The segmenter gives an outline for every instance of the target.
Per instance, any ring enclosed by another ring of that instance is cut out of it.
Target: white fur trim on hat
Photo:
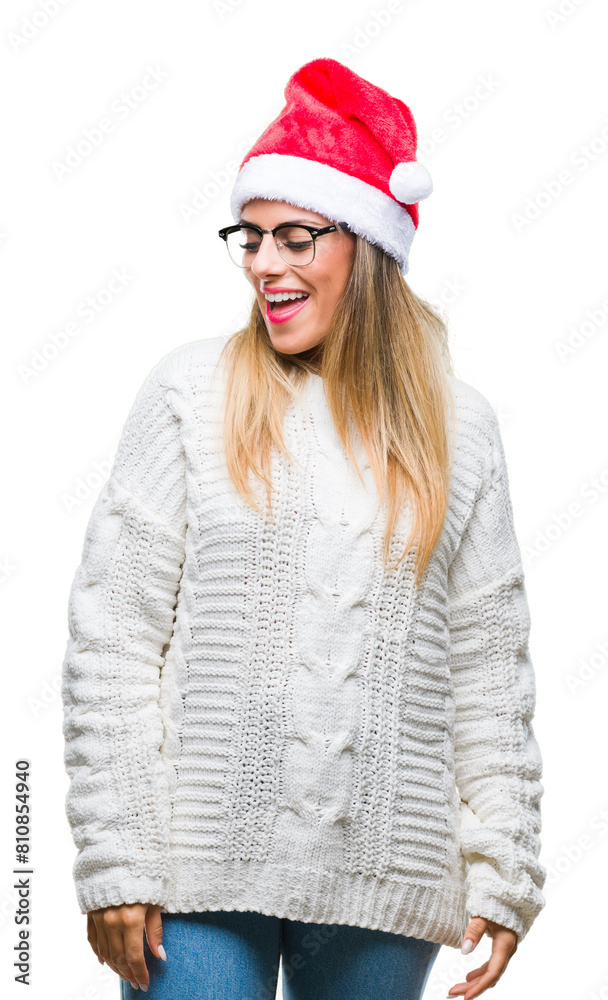
[[[378,245],[390,255],[398,260],[402,274],[407,274],[409,269],[408,255],[415,232],[415,227],[408,211],[384,192],[362,180],[321,162],[301,157],[276,153],[269,153],[250,157],[239,172],[230,199],[230,208],[235,222],[239,221],[243,204],[255,198],[283,201],[339,221],[347,222],[351,230]]]

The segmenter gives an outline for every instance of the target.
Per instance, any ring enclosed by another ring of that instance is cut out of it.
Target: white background
[[[165,353],[183,342],[233,332],[246,320],[252,292],[216,235],[230,218],[231,169],[283,105],[283,87],[300,64],[331,55],[411,106],[419,130],[419,158],[430,170],[435,190],[422,205],[407,278],[413,289],[441,308],[449,323],[456,375],[480,389],[499,413],[532,617],[531,649],[537,680],[536,734],[544,760],[542,860],[548,870],[546,906],[491,996],[608,998],[605,907],[608,798],[604,777],[608,639],[605,578],[608,471],[606,400],[608,301],[606,242],[608,103],[605,43],[608,15],[602,0],[395,2],[326,2],[152,0],[47,0],[47,18],[36,0],[4,0],[0,14],[1,168],[0,247],[3,374],[3,540],[0,554],[5,638],[2,798],[5,808],[0,876],[0,976],[11,997],[26,993],[13,983],[14,761],[31,759],[33,896],[32,997],[103,1000],[119,996],[118,978],[100,967],[87,942],[70,875],[75,852],[63,809],[68,777],[64,772],[59,682],[67,634],[67,598],[92,506],[107,475],[126,415],[146,374]],[[490,954],[486,937],[471,956],[443,947],[433,969],[424,997],[439,998]],[[69,150],[108,116],[115,126],[76,166],[62,172]],[[124,118],[113,103],[123,94],[137,94],[151,66],[162,78]],[[104,295],[114,270],[129,276],[120,294]],[[99,307],[90,323],[81,310],[90,295]]]

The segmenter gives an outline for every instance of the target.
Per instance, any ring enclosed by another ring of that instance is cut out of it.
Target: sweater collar
[[[338,436],[324,391],[324,381],[321,376],[310,372],[306,381],[302,402],[307,407],[313,423],[318,444],[327,457],[334,460],[339,456],[346,460],[346,452]],[[357,463],[363,474],[369,468],[369,462],[358,431],[353,423],[351,444]]]

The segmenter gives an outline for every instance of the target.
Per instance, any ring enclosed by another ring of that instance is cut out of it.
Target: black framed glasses
[[[266,233],[272,234],[281,257],[291,266],[306,266],[314,261],[316,238],[339,229],[349,229],[346,221],[321,228],[302,224],[282,224],[272,229],[264,229],[253,224],[235,224],[218,230],[218,236],[226,242],[230,258],[238,266],[244,268],[250,267]]]

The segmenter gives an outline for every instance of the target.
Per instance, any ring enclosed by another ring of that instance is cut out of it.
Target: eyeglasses
[[[219,230],[218,234],[226,243],[231,260],[238,266],[244,268],[250,267],[266,233],[272,234],[279,253],[285,262],[294,266],[306,266],[314,260],[316,240],[319,236],[342,229],[349,229],[345,221],[322,228],[305,225],[282,224],[272,229],[264,229],[252,224],[243,225],[235,224]]]

